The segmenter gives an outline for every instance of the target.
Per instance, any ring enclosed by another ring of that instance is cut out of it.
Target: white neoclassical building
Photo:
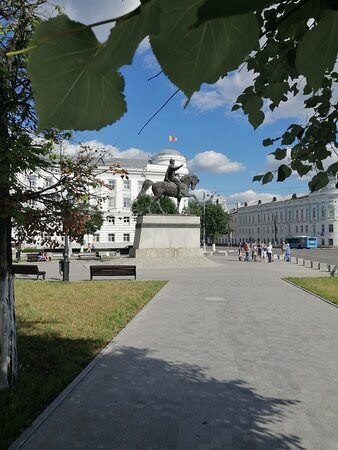
[[[262,203],[258,200],[259,204],[239,207],[230,212],[231,218],[231,231],[225,243],[233,245],[249,240],[254,240],[264,242],[270,241],[279,246],[287,237],[298,236],[306,236],[317,237],[318,246],[338,247],[338,191],[336,187],[337,179],[332,177],[328,185],[320,191],[299,197],[295,194],[289,199],[277,202],[275,196],[270,203]]]
[[[111,189],[105,188],[101,188],[101,196],[108,198],[101,204],[104,217],[104,222],[102,228],[97,233],[86,237],[87,242],[94,243],[96,248],[122,248],[132,244],[134,240],[135,227],[136,221],[131,212],[131,204],[136,198],[146,178],[154,182],[163,181],[171,157],[175,160],[175,165],[184,165],[177,173],[181,176],[188,174],[186,159],[179,151],[171,149],[165,149],[160,152],[151,156],[150,160],[142,159],[123,159],[112,158],[104,160],[104,165],[98,168],[98,172],[104,172],[98,177],[106,184],[110,185]],[[105,166],[111,166],[114,164],[118,164],[128,171],[128,179],[120,177],[122,175],[113,175],[112,172],[104,171]],[[180,209],[188,206],[188,201],[186,198],[181,200]],[[148,193],[152,193],[150,188]]]

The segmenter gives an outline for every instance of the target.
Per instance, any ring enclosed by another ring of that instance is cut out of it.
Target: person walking
[[[286,244],[285,255],[285,260],[286,262],[290,262],[291,260],[291,255],[290,244],[288,243]]]
[[[281,247],[283,260],[285,260],[285,258],[286,254],[285,256],[286,250],[286,244],[284,240]]]
[[[268,261],[270,264],[272,261],[272,246],[271,242],[269,242],[267,247],[267,251]]]
[[[246,242],[245,245],[244,249],[245,251],[245,261],[249,262],[250,260],[250,246],[249,242]]]
[[[266,262],[267,258],[267,247],[265,243],[265,241],[262,246],[262,262]]]

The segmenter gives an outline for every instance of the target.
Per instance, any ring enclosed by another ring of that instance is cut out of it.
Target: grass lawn
[[[15,284],[19,369],[19,380],[16,388],[9,392],[0,392],[0,448],[5,449],[72,380],[166,283],[162,281],[113,282],[109,281],[81,282],[62,283],[58,282],[16,280]]]
[[[338,276],[332,277],[317,277],[297,278],[291,277],[287,278],[287,279],[301,287],[302,287],[318,295],[319,295],[337,305],[338,305]]]

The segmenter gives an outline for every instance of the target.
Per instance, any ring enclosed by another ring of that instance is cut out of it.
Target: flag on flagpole
[[[177,141],[177,137],[175,136],[169,136],[168,140],[169,138],[169,142],[173,142]]]

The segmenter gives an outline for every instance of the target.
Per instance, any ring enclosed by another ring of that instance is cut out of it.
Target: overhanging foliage
[[[233,108],[242,110],[254,128],[260,126],[265,119],[264,110],[266,106],[273,110],[294,96],[304,96],[304,107],[308,112],[307,123],[292,124],[282,136],[265,140],[263,145],[280,145],[272,153],[279,161],[289,148],[289,158],[277,171],[254,177],[264,183],[271,181],[277,174],[277,181],[282,181],[295,172],[302,176],[311,173],[313,178],[308,187],[313,191],[325,185],[329,174],[337,175],[337,164],[323,167],[323,161],[335,153],[337,109],[333,94],[333,86],[338,76],[334,70],[338,45],[338,9],[336,0],[226,0],[143,0],[138,8],[123,17],[112,19],[116,24],[106,42],[99,43],[88,26],[74,22],[62,15],[42,23],[34,34],[29,55],[29,68],[41,127],[59,127],[75,129],[98,129],[119,119],[127,111],[123,96],[124,82],[118,71],[123,65],[131,63],[135,52],[141,41],[148,35],[154,53],[164,73],[187,97],[187,102],[203,83],[213,83],[244,64],[254,73],[254,81],[239,97]]]

